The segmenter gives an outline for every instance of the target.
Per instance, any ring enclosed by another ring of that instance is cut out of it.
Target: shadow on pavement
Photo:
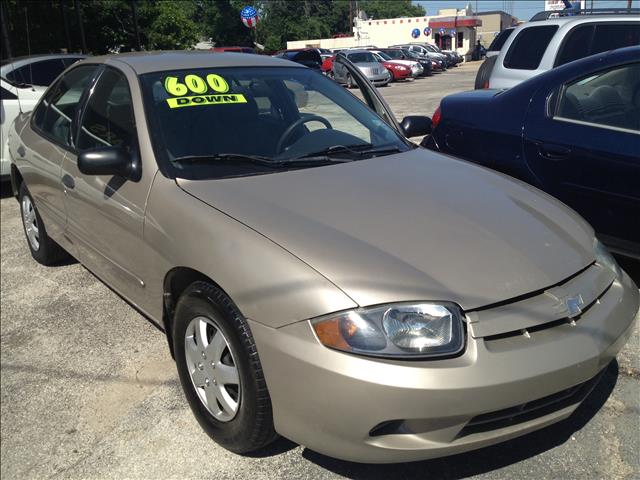
[[[374,479],[387,480],[396,478],[409,479],[436,479],[451,480],[464,478],[499,469],[537,455],[565,443],[577,431],[583,428],[600,409],[604,404],[614,388],[618,377],[618,363],[614,360],[608,367],[602,379],[583,403],[568,419],[540,430],[512,440],[478,450],[453,456],[419,462],[383,465],[354,463],[330,458],[307,449],[302,452],[304,458],[334,473],[353,479]]]

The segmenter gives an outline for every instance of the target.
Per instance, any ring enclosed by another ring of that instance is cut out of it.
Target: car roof
[[[87,55],[79,54],[40,54],[42,55],[37,55],[14,57],[7,59],[3,59],[1,65],[2,71],[4,77],[4,72],[10,72],[16,69],[29,64],[44,60],[74,58],[79,58],[81,59],[89,57]]]
[[[581,15],[550,18],[543,20],[534,20],[524,23],[515,28],[523,28],[546,25],[556,25],[563,26],[567,24],[594,23],[617,21],[615,22],[625,21],[640,22],[640,15],[632,15],[612,14],[610,15]]]
[[[264,55],[248,55],[244,53],[203,51],[157,51],[155,52],[133,52],[95,57],[83,61],[87,63],[102,63],[115,65],[125,64],[132,68],[138,75],[161,71],[217,67],[298,67],[295,63],[285,60]]]

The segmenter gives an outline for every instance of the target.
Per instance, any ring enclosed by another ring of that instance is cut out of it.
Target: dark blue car
[[[573,208],[591,223],[601,239],[614,251],[640,259],[640,47],[630,47],[588,57],[565,65],[535,77],[509,90],[479,90],[446,96],[433,117],[433,134],[422,143],[427,147],[471,161],[513,176],[548,192]]]

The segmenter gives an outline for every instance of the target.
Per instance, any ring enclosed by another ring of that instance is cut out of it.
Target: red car
[[[405,66],[396,64],[391,62],[384,61],[383,64],[387,70],[391,73],[393,78],[392,81],[406,80],[407,78],[411,77],[411,69]]]
[[[333,64],[335,59],[335,55],[331,55],[323,54],[321,56],[323,61],[321,67],[322,72],[328,76],[332,76],[333,74]]]
[[[246,53],[250,53],[254,54],[256,53],[255,49],[254,49],[250,47],[232,46],[224,46],[220,47],[216,47],[209,49],[216,52],[227,52]]]

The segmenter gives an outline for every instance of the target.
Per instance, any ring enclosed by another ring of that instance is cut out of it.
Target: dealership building
[[[440,10],[436,16],[410,17],[387,19],[377,19],[369,18],[362,12],[354,19],[353,36],[346,36],[334,38],[314,39],[287,42],[287,48],[320,48],[335,49],[374,45],[381,48],[397,44],[417,42],[425,42],[435,44],[446,50],[455,50],[469,60],[473,51],[476,41],[480,39],[478,31],[485,21],[490,23],[493,29],[495,25],[506,28],[510,22],[502,21],[502,15],[508,15],[501,11],[490,12],[486,15],[475,14],[469,5],[463,9],[448,9]]]

